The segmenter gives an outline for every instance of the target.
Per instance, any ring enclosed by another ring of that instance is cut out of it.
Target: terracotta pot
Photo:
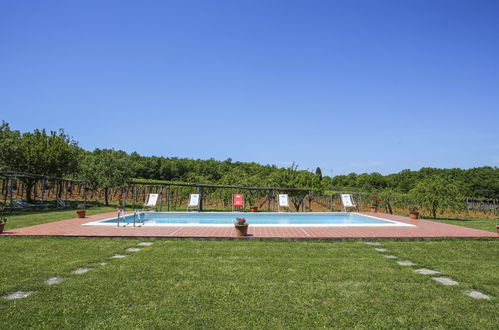
[[[376,206],[372,206],[370,207],[371,211],[371,212],[375,212],[376,214],[377,210],[377,207]]]
[[[251,206],[250,208],[251,212],[257,212],[258,210],[258,206]]]
[[[2,234],[4,229],[5,223],[1,223],[3,224],[0,224],[0,234]]]
[[[499,225],[496,225],[496,229],[499,235]],[[0,230],[0,232],[1,232],[1,231]]]
[[[411,219],[419,219],[419,212],[417,211],[410,211],[410,215],[409,213]]]
[[[124,205],[117,205],[117,210],[120,210],[124,209]]]
[[[85,218],[86,214],[86,210],[80,210],[76,211],[76,212],[78,216],[78,218]]]
[[[236,232],[238,236],[246,236],[247,234],[248,229],[249,225],[238,225],[236,224],[235,226]]]

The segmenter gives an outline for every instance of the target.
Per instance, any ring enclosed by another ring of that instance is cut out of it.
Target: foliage
[[[320,167],[317,167],[315,173],[315,174],[319,176],[319,177],[321,181],[323,177],[322,175],[322,171]]]
[[[110,188],[123,186],[127,178],[131,177],[133,173],[128,155],[123,151],[117,151],[109,149],[97,149],[90,153],[86,153],[80,165],[80,177],[86,181],[92,189],[99,187],[105,189],[105,202],[108,206],[108,189]]]
[[[382,200],[376,197],[371,197],[371,207],[378,207],[379,205],[382,201]]]
[[[431,211],[433,218],[436,218],[438,210],[442,213],[447,209],[457,210],[463,207],[463,203],[464,197],[461,191],[460,186],[457,182],[449,178],[438,176],[431,176],[420,181],[410,192],[410,196],[422,206]]]
[[[415,204],[413,204],[408,207],[408,208],[410,212],[417,212],[419,211],[419,207]]]
[[[245,218],[241,218],[237,217],[234,224],[237,225],[248,225],[248,224]]]
[[[331,190],[350,192],[360,192],[377,196],[384,201],[378,206],[385,207],[391,214],[393,207],[407,207],[407,203],[413,203],[406,194],[417,186],[423,180],[436,177],[455,182],[460,195],[475,198],[499,199],[499,167],[483,167],[466,170],[454,169],[421,168],[417,171],[406,170],[388,175],[373,173],[338,175],[334,177],[323,176],[320,166],[314,172],[298,169],[298,164],[293,164],[288,168],[280,168],[274,165],[263,165],[252,162],[236,162],[229,158],[222,161],[211,159],[204,160],[173,157],[142,156],[135,152],[129,154],[121,150],[99,149],[92,151],[83,150],[63,131],[47,133],[44,129],[25,133],[10,129],[8,123],[3,122],[0,128],[0,170],[15,170],[84,180],[88,182],[91,189],[104,188],[107,201],[107,189],[122,186],[125,180],[139,177],[141,181],[154,180],[163,180],[171,182],[198,183],[245,186],[296,188],[302,188],[313,191],[311,195],[301,192],[289,192],[290,200],[296,210],[301,209],[305,196],[311,202],[315,195],[331,194]],[[261,192],[249,191],[244,193],[248,205],[254,205],[262,196]],[[230,204],[231,195],[236,192],[225,189],[211,193]],[[32,182],[26,179],[27,188],[27,196],[30,196]],[[188,196],[189,189],[182,190],[183,195]]]
[[[61,129],[57,132],[53,131],[49,132],[37,129],[32,132],[21,133],[17,131],[11,131],[9,125],[4,121],[0,127],[0,152],[2,156],[0,159],[0,169],[5,170],[32,173],[42,175],[61,177],[74,175],[77,172],[79,156],[82,151],[78,146],[76,141],[71,138]],[[31,190],[34,183],[34,178],[22,178],[27,187],[26,192],[27,201],[31,201]]]
[[[5,215],[6,211],[5,213],[5,207],[3,206],[0,210],[0,224],[5,224],[7,221],[7,219]]]
[[[62,129],[58,132],[52,131],[48,133],[44,130],[37,129],[32,132],[26,132],[22,134],[16,131],[10,131],[10,126],[4,122],[0,128],[0,149],[2,154],[0,166],[4,170],[18,171],[22,172],[61,177],[76,172],[78,163],[78,156],[81,150],[78,147],[77,142],[71,139]]]

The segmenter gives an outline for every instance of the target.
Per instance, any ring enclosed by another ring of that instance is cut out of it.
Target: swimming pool
[[[254,213],[226,212],[141,212],[136,215],[135,221],[136,225],[151,226],[216,226],[220,227],[227,226],[232,226],[236,217],[241,217],[246,219],[248,224],[252,226],[281,226],[286,227],[293,226],[297,227],[324,226],[339,226],[346,227],[370,226],[374,227],[381,226],[413,226],[413,225],[356,213],[331,212],[325,213],[274,213],[270,212]],[[92,225],[117,226],[117,218],[112,218],[104,220],[88,223],[84,225]],[[131,226],[134,222],[134,215],[133,214],[120,218],[120,225]]]

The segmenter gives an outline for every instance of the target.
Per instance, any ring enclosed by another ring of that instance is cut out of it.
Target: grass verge
[[[359,242],[328,243],[324,242],[202,241],[156,241],[154,245],[123,259],[117,259],[84,275],[68,275],[69,269],[90,265],[135,244],[135,241],[102,239],[31,239],[11,237],[0,239],[0,249],[9,256],[0,273],[3,282],[0,291],[35,290],[37,294],[18,301],[1,301],[0,323],[5,328],[41,327],[46,328],[311,328],[406,328],[410,327],[455,328],[495,328],[498,323],[498,273],[497,258],[488,259],[499,254],[498,243],[494,241],[383,242],[395,254],[410,258],[416,263],[438,269],[463,283],[457,287],[446,287],[414,272],[414,267],[402,267],[383,257],[371,247]],[[491,300],[474,300],[461,292],[470,286],[495,297]],[[49,287],[40,283],[46,277],[61,274],[70,277],[66,282]]]
[[[5,230],[26,227],[57,221],[69,219],[77,217],[76,210],[72,209],[73,210],[59,210],[44,212],[46,211],[27,211],[20,213],[6,214],[8,221],[6,225]],[[87,216],[102,213],[115,211],[116,209],[112,207],[98,206],[100,207],[93,207],[87,209]]]

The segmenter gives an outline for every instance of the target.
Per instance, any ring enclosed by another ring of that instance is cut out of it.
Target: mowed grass
[[[76,211],[74,208],[69,210],[52,210],[47,212],[43,211],[25,211],[18,213],[6,214],[7,220],[8,221],[4,230],[26,227],[57,221],[75,218],[77,217]],[[92,207],[87,209],[86,215],[88,216],[96,214],[116,211],[116,207],[97,206],[99,207]]]
[[[6,257],[2,263],[0,292],[36,290],[36,294],[24,299],[14,301],[0,300],[0,323],[3,328],[298,328],[445,328],[494,329],[499,322],[498,262],[499,244],[494,241],[383,242],[382,246],[390,249],[390,253],[409,258],[420,265],[435,268],[464,283],[456,287],[446,287],[414,272],[415,267],[403,267],[383,257],[371,247],[359,242],[332,243],[328,242],[220,241],[186,240],[154,241],[154,245],[123,259],[106,259],[111,255],[137,243],[132,240],[88,239],[31,239],[10,237],[0,239],[0,249]],[[110,261],[106,266],[94,266],[95,270],[83,275],[72,275],[68,272],[75,267],[92,265],[100,261]],[[494,296],[492,300],[475,300],[461,292],[471,287]],[[67,275],[68,281],[48,287],[41,281],[52,275]]]
[[[497,232],[496,225],[499,225],[499,218],[474,217],[464,217],[462,218],[455,218],[451,219],[445,218],[439,218],[435,219],[431,218],[424,218],[427,220],[461,226],[494,232]]]

